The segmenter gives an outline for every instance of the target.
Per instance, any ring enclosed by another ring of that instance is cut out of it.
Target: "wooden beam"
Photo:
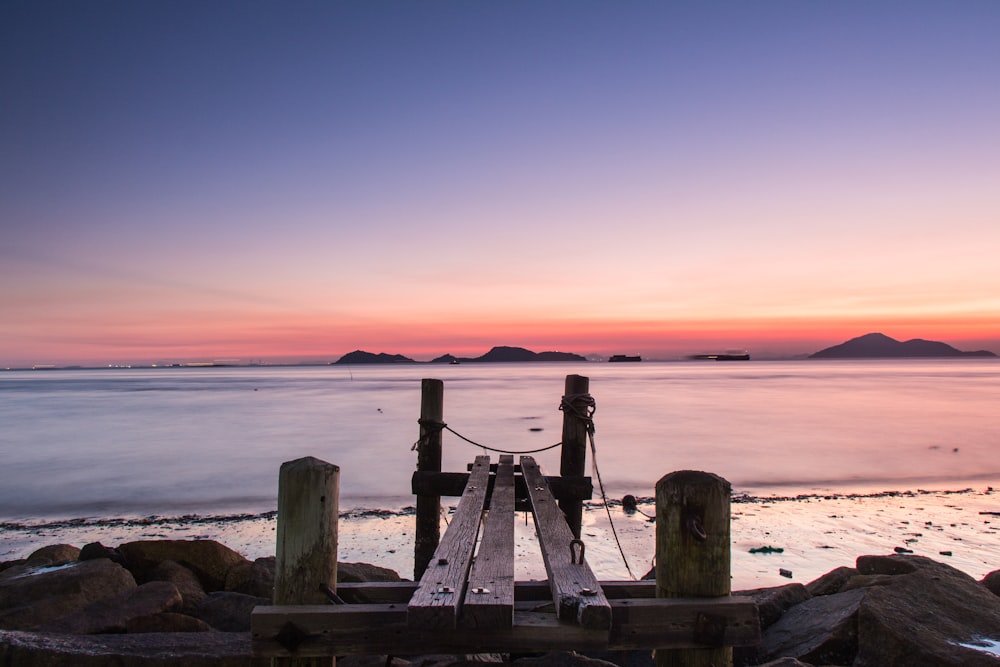
[[[339,596],[349,604],[382,603],[406,603],[415,591],[419,583],[410,581],[398,582],[369,582],[339,583],[337,591]],[[610,603],[623,599],[655,598],[656,582],[652,580],[632,581],[622,581],[609,580],[598,582]],[[547,581],[518,581],[514,583],[515,602],[526,602],[551,601],[551,590]]]
[[[514,473],[513,455],[501,455],[490,502],[489,510],[483,525],[483,537],[471,571],[460,623],[464,628],[497,627],[511,627],[513,622],[514,584]]]
[[[702,648],[706,645],[698,640],[701,618],[725,619],[723,640],[734,645],[753,645],[759,641],[759,620],[756,607],[749,598],[725,597],[714,599],[655,599],[618,600],[611,603],[613,623],[608,630],[586,629],[574,623],[559,622],[553,613],[515,610],[513,626],[509,628],[480,628],[473,632],[444,629],[423,630],[407,627],[406,608],[403,604],[262,606],[254,609],[252,616],[253,655],[261,657],[372,654],[412,655],[426,653],[520,652],[638,650],[668,646],[676,648]],[[290,625],[299,631],[292,641],[281,633]]]
[[[467,580],[484,508],[489,478],[489,456],[478,456],[465,491],[448,528],[433,555],[408,606],[408,624],[414,628],[456,628],[466,588]]]
[[[575,538],[563,514],[557,506],[545,480],[532,456],[522,456],[520,460],[523,474],[532,504],[534,520],[553,599],[557,607],[557,616],[564,620],[575,620],[584,627],[595,629],[605,629],[611,626],[611,608],[594,574],[585,561],[584,544]]]

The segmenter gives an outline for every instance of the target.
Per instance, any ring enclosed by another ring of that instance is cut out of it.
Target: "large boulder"
[[[63,544],[56,544],[42,547],[31,553],[26,560],[26,564],[30,565],[45,566],[43,565],[51,566],[60,565],[72,562],[78,559],[81,550],[73,545]]]
[[[269,599],[273,598],[275,575],[275,556],[259,558],[252,562],[248,561],[236,565],[229,571],[225,584],[225,590]]]
[[[774,660],[781,657],[793,657],[811,664],[847,665],[852,663],[858,651],[858,635],[857,620],[858,610],[865,595],[865,590],[859,589],[842,593],[813,597],[785,612],[778,621],[763,632],[758,654],[764,660]]]
[[[1000,596],[1000,570],[995,570],[985,576],[983,580],[980,583],[993,593],[996,595]]]
[[[760,659],[794,658],[807,663],[851,665],[855,667],[949,667],[954,666],[997,667],[996,642],[1000,640],[1000,599],[985,586],[958,570],[925,557],[897,554],[885,556],[862,556],[856,561],[856,574],[845,568],[825,575],[809,586],[819,594],[785,612],[778,621],[764,631],[758,655]]]
[[[890,584],[867,588],[858,616],[858,632],[859,652],[854,667],[895,666],[932,667],[996,667],[1000,662],[996,655],[974,647],[988,640],[1000,641],[1000,599],[965,573],[925,557],[893,555],[889,556],[866,556],[858,559],[858,570],[863,573],[894,575]]]
[[[398,582],[402,581],[398,573],[393,570],[365,563],[360,563],[338,562],[337,581],[346,583],[393,582]]]
[[[213,540],[157,540],[130,542],[119,546],[118,551],[125,557],[129,568],[140,582],[148,581],[150,572],[160,563],[167,560],[175,561],[186,567],[196,574],[206,591],[223,590],[230,568],[247,561],[241,554]]]
[[[64,565],[76,561],[81,550],[75,546],[64,544],[58,544],[42,547],[31,553],[27,558],[9,562],[0,567],[0,573],[5,577],[12,577],[37,571],[41,569]]]
[[[167,560],[159,563],[147,572],[147,582],[169,582],[176,587],[182,598],[182,611],[189,614],[195,611],[207,595],[198,578],[191,570],[173,560]]]
[[[757,605],[760,618],[761,630],[765,629],[773,624],[789,609],[807,600],[811,597],[806,587],[799,583],[790,583],[782,586],[739,591],[733,594],[737,596],[748,597]]]
[[[844,588],[848,581],[858,573],[857,568],[843,567],[839,567],[806,584],[806,588],[811,596],[829,595],[836,593],[843,592]]]
[[[96,601],[135,590],[137,586],[135,580],[129,571],[111,561],[102,559],[18,572],[11,568],[0,573],[0,628],[12,630],[34,630],[50,624]]]
[[[82,607],[50,624],[43,626],[41,631],[75,634],[124,633],[129,623],[134,619],[170,611],[180,608],[182,601],[181,595],[175,586],[168,582],[157,581],[140,585],[136,589],[101,599]]]
[[[233,592],[214,592],[208,594],[205,599],[195,612],[196,617],[204,621],[217,630],[228,632],[245,632],[250,630],[251,624],[251,614],[254,606],[271,604],[271,600]]]

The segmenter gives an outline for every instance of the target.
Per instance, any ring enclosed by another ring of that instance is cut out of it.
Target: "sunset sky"
[[[446,353],[478,356],[494,345],[661,358],[742,347],[757,356],[803,354],[876,330],[899,339],[930,337],[965,349],[1000,348],[1000,2],[984,1],[534,2],[266,2],[5,0],[0,6],[0,366],[219,359],[334,359],[357,348],[427,359]]]

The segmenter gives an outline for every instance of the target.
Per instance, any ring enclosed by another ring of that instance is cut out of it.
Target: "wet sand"
[[[1000,492],[981,483],[953,490],[917,490],[848,494],[804,493],[735,497],[732,506],[732,569],[734,590],[808,582],[838,566],[852,566],[859,555],[891,553],[898,548],[945,562],[979,579],[1000,567]],[[0,562],[23,557],[47,544],[68,543],[78,546],[97,541],[109,546],[144,539],[216,539],[250,558],[274,555],[276,512],[253,515],[150,517],[0,523]],[[360,509],[342,513],[339,529],[339,560],[371,563],[396,570],[404,577],[412,577],[414,515],[411,510]],[[632,573],[639,578],[652,568],[656,526],[646,517],[655,514],[653,498],[639,498],[638,513],[625,513],[619,501],[610,501],[611,516]],[[601,580],[630,579],[612,533],[605,507],[599,502],[586,507],[583,529],[587,559]],[[516,577],[520,580],[546,578],[529,516],[518,515],[516,526]],[[750,553],[769,546],[771,552]],[[790,578],[780,574],[781,569],[792,573]]]

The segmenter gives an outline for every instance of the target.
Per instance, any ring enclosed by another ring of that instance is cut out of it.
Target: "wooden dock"
[[[328,475],[311,474],[311,484],[326,484],[319,492],[288,494],[311,499],[305,508],[279,502],[278,576],[316,583],[297,586],[299,600],[277,592],[274,605],[255,608],[252,618],[254,655],[293,665],[299,660],[355,654],[399,655],[492,652],[605,651],[657,649],[657,664],[731,664],[731,646],[757,644],[760,633],[758,611],[750,599],[729,596],[729,484],[713,474],[685,471],[665,476],[657,486],[657,580],[636,582],[600,581],[586,561],[586,543],[579,538],[582,501],[591,495],[590,480],[582,475],[589,424],[564,423],[588,419],[580,410],[564,410],[562,476],[545,477],[533,457],[502,454],[494,464],[488,456],[477,456],[466,473],[441,473],[441,387],[439,381],[424,381],[420,426],[420,449],[413,486],[418,502],[415,548],[415,582],[384,584],[335,584],[336,521],[317,521],[315,516],[337,505]],[[547,577],[545,582],[514,582],[514,508],[532,513]],[[458,506],[444,536],[439,535],[441,495],[459,495]],[[568,376],[567,396],[589,398],[586,378]],[[340,604],[316,604],[317,591]],[[311,458],[301,469],[329,465]],[[325,554],[314,563],[300,555]],[[276,581],[276,591],[289,588]],[[332,583],[329,562],[334,562]]]

